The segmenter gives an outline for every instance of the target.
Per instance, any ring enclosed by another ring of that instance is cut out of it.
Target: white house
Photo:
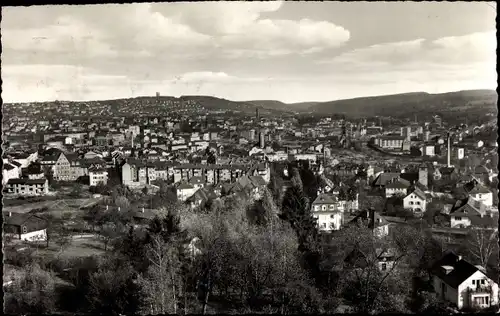
[[[403,199],[403,205],[405,209],[411,210],[415,213],[423,214],[426,210],[426,203],[427,205],[426,197],[425,193],[421,190],[417,188],[412,192],[410,193]]]
[[[27,241],[46,241],[47,237],[47,221],[44,219],[32,214],[28,214],[14,213],[9,212],[4,214],[4,235],[16,239]]]
[[[177,186],[177,190],[176,191],[178,200],[183,202],[185,201],[195,193],[199,188],[187,183],[181,183]]]
[[[90,186],[96,186],[100,184],[106,185],[108,180],[108,174],[107,170],[103,169],[99,169],[95,168],[96,169],[90,169],[89,172],[89,182]]]
[[[484,205],[488,207],[492,207],[493,205],[493,194],[490,190],[485,187],[481,185],[478,185],[468,193],[468,194],[476,200],[481,201]]]
[[[494,228],[498,226],[498,211],[494,212],[492,210],[488,210],[486,206],[482,202],[469,197],[462,200],[457,200],[450,211],[450,226],[453,228],[465,228],[470,226],[478,228]]]
[[[498,284],[485,274],[483,267],[475,266],[464,260],[459,256],[451,252],[449,252],[433,265],[432,270],[434,289],[440,299],[450,302],[456,305],[458,309],[469,308],[483,308],[498,305]]]
[[[338,201],[333,195],[322,193],[315,200],[312,204],[312,213],[314,218],[317,219],[318,228],[320,231],[324,231],[339,230],[342,224],[343,224],[344,216],[343,212],[338,208]]]
[[[18,167],[12,164],[6,163],[4,163],[2,173],[2,184],[4,185],[11,179],[18,179],[20,175],[20,171]]]

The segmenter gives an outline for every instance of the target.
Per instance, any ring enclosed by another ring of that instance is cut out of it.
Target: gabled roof
[[[483,194],[492,193],[489,189],[481,185],[477,185],[468,193],[471,194]]]
[[[489,174],[489,172],[487,168],[483,165],[479,165],[474,169],[474,173],[477,174]]]
[[[22,164],[16,161],[12,161],[9,163],[19,168],[20,166],[21,168]]]
[[[418,188],[415,188],[412,192],[407,195],[407,197],[413,194],[420,198],[422,200],[426,200],[426,196],[425,192],[424,192]]]
[[[417,173],[401,173],[400,176],[400,178],[405,180],[411,183],[413,183],[417,182],[419,178],[419,174]]]
[[[475,216],[482,216],[486,215],[486,206],[480,201],[474,199],[470,197],[462,200],[458,200],[455,204],[450,213],[456,216],[462,216],[466,217]]]
[[[478,271],[482,271],[477,268],[477,267],[466,261],[452,252],[445,255],[433,265],[431,269],[432,273],[438,277],[444,282],[453,288],[457,289],[459,286],[461,284],[471,276]],[[447,266],[451,268],[451,271],[447,273],[443,266]]]
[[[196,177],[196,176],[189,179],[189,183],[192,184],[203,184],[205,183],[203,179],[200,177]]]
[[[177,187],[178,190],[187,189],[194,189],[194,186],[188,183],[180,183]]]
[[[8,213],[4,213],[4,225],[15,226],[19,227],[22,226],[26,226],[28,232],[36,231],[47,228],[48,224],[46,220],[38,216],[31,214],[11,213],[9,217]]]
[[[333,195],[324,193],[320,194],[319,194],[312,204],[313,205],[331,204],[335,204],[336,203],[336,199]]]
[[[400,174],[401,173],[383,172],[385,173],[381,173],[374,182],[374,185],[377,186],[383,186],[387,185],[387,183],[396,178],[399,178]]]
[[[406,189],[410,187],[412,185],[407,180],[401,179],[399,179],[397,180],[387,184],[386,187],[386,189]]]

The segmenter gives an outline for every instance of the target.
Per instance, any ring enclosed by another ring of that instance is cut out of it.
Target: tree
[[[19,280],[14,280],[13,284],[4,288],[5,293],[4,302],[4,312],[10,314],[23,314],[27,313],[42,314],[47,314],[55,311],[55,277],[52,273],[42,270],[38,264],[34,263],[26,267],[23,271],[22,275]]]
[[[410,286],[407,282],[409,278],[401,267],[406,266],[412,267],[417,265],[423,243],[423,239],[418,231],[409,227],[397,227],[392,235],[384,238],[375,237],[370,229],[362,225],[349,227],[338,232],[333,242],[336,250],[341,258],[351,258],[346,261],[337,262],[343,269],[341,276],[341,287],[344,298],[354,304],[359,312],[387,312],[394,311],[405,312],[405,297],[400,295],[408,295]],[[378,265],[380,256],[387,251],[394,253],[392,263],[386,271],[380,271]]]
[[[494,231],[485,229],[474,229],[470,231],[467,242],[467,247],[469,251],[473,258],[477,260],[482,267],[486,268],[492,255],[498,253],[498,231]]]
[[[156,314],[177,313],[178,298],[176,294],[179,281],[180,266],[180,262],[178,258],[177,248],[171,244],[165,242],[162,236],[157,235],[152,237],[151,242],[147,249],[147,256],[151,265],[148,270],[144,275],[139,277],[139,283],[143,297],[143,301],[142,305],[145,312],[152,314]]]
[[[112,314],[135,314],[138,312],[140,299],[139,294],[139,288],[137,284],[134,271],[129,263],[119,258],[109,257],[99,263],[98,270],[89,275],[89,289],[85,296],[88,302],[88,310],[95,313]]]

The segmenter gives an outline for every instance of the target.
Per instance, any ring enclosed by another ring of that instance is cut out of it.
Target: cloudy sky
[[[195,3],[191,2],[116,5],[3,7],[2,34],[2,97],[5,102],[58,100],[91,100],[153,95],[158,91],[163,95],[211,95],[236,100],[273,99],[286,102],[323,101],[355,97],[421,91],[435,93],[471,89],[496,89],[496,3],[412,2],[387,3],[347,2],[217,2]]]

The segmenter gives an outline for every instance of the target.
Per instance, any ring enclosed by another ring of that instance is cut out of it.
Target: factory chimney
[[[447,164],[448,168],[451,167],[451,136],[450,132],[448,132],[448,136],[447,151]]]

